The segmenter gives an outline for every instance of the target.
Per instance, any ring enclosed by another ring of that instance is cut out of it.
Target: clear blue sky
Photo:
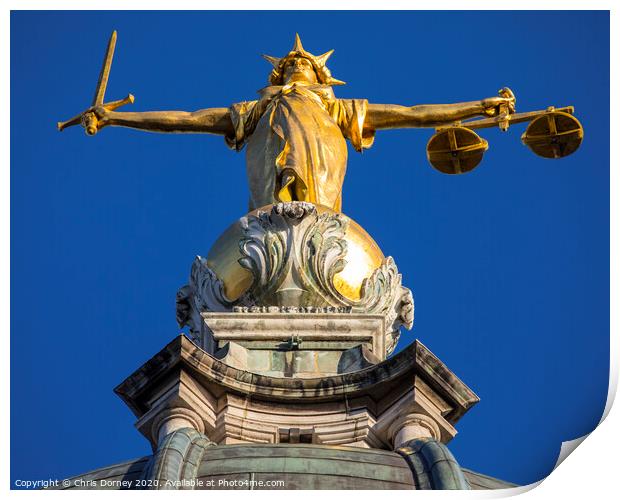
[[[54,126],[90,105],[106,41],[114,28],[119,34],[107,95],[109,100],[135,94],[134,110],[192,110],[254,99],[255,91],[265,86],[270,68],[260,53],[281,56],[290,50],[297,30],[307,50],[317,54],[336,48],[329,65],[334,76],[349,83],[336,89],[337,96],[366,98],[375,103],[417,104],[466,101],[492,96],[504,85],[514,89],[519,112],[573,104],[587,134],[579,152],[558,162],[538,158],[519,142],[524,125],[516,125],[505,134],[493,129],[480,132],[491,146],[478,170],[463,176],[445,176],[431,169],[424,156],[430,130],[383,131],[365,154],[350,153],[342,210],[371,233],[386,255],[392,255],[416,301],[415,329],[402,335],[400,349],[418,337],[482,398],[457,426],[459,434],[449,445],[462,466],[524,485],[543,478],[554,466],[561,443],[593,430],[606,401],[609,358],[609,18],[606,12],[281,12],[158,12],[54,13],[13,12],[11,28],[11,479],[61,478],[151,453],[147,442],[133,427],[134,417],[111,389],[179,333],[175,321],[175,292],[187,279],[194,255],[205,255],[218,235],[248,207],[244,157],[227,149],[221,136],[158,135],[123,129],[106,129],[91,139],[78,127],[57,134]]]

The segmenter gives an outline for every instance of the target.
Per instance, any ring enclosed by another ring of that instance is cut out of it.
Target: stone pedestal
[[[373,365],[385,359],[385,321],[382,315],[348,313],[332,308],[324,312],[315,312],[318,308],[312,308],[312,312],[304,312],[306,309],[270,307],[260,312],[249,312],[247,308],[230,313],[201,313],[205,324],[197,343],[206,350],[212,346],[214,356],[230,366],[255,373],[277,377],[298,377],[307,378],[327,376],[359,370]]]
[[[411,487],[410,480],[422,487],[461,488],[467,484],[445,445],[456,434],[455,423],[479,398],[418,340],[391,358],[402,329],[413,327],[413,293],[403,285],[393,258],[384,256],[369,234],[343,214],[304,202],[289,202],[265,207],[244,216],[225,231],[205,258],[197,257],[192,265],[189,282],[177,293],[177,318],[180,326],[189,328],[189,337],[179,336],[114,389],[137,416],[136,426],[154,448],[156,469],[149,477],[172,477],[187,467],[167,464],[170,449],[185,453],[195,476],[204,473],[211,463],[196,466],[208,448],[222,450],[225,456],[240,443],[263,461],[259,464],[250,461],[238,470],[258,471],[274,452],[280,457],[296,456],[303,447],[348,457],[340,466],[342,472],[363,455],[391,462],[385,470],[385,484]],[[433,472],[438,459],[449,469],[445,476]],[[230,474],[228,467],[214,468],[211,475]],[[306,464],[297,463],[294,471],[305,469]],[[320,474],[329,475],[334,472],[328,467]],[[457,476],[462,481],[443,481]]]
[[[378,359],[382,360],[394,350],[402,327],[410,329],[413,323],[414,307],[411,291],[402,285],[402,278],[392,257],[385,258],[376,244],[364,230],[344,215],[306,202],[287,202],[265,207],[241,218],[222,234],[206,258],[196,257],[191,269],[189,282],[177,292],[177,319],[180,326],[186,326],[207,352],[214,353],[224,339],[213,337],[218,322],[228,321],[214,317],[212,313],[283,313],[326,314],[325,318],[317,317],[323,326],[313,330],[336,333],[344,328],[361,333],[367,326],[352,324],[363,316],[378,316],[382,318],[383,340],[375,335],[373,349]],[[240,329],[228,322],[226,335],[232,335],[234,330],[248,336],[252,331],[249,325]],[[346,314],[351,326],[340,320],[337,325],[330,326],[327,318],[335,319],[334,312]],[[308,332],[312,325],[304,324],[304,317],[291,317],[302,331]],[[289,338],[297,334],[291,325]],[[279,326],[275,324],[269,327],[275,332]],[[204,313],[209,320],[205,330]],[[246,321],[254,321],[249,315]]]

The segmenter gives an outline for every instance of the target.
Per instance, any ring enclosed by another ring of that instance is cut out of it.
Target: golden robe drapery
[[[285,86],[270,86],[259,91],[260,98],[255,101],[238,103],[231,106],[230,112],[235,131],[235,137],[225,137],[229,147],[239,150],[247,144],[246,160],[250,194],[250,210],[281,201],[307,201],[329,207],[337,211],[341,210],[341,194],[347,160],[346,137],[357,151],[370,147],[374,139],[374,131],[363,128],[368,101],[360,99],[336,99],[330,86],[314,84],[293,83]]]

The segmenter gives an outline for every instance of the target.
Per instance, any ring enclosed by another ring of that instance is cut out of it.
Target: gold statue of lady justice
[[[209,108],[196,111],[118,112],[112,110],[129,100],[120,101],[104,107],[102,91],[98,101],[81,115],[83,125],[94,115],[92,134],[107,126],[119,126],[155,132],[182,133],[209,133],[223,135],[228,145],[239,152],[246,145],[247,170],[250,192],[250,210],[278,202],[293,201],[306,201],[325,206],[337,211],[341,210],[342,188],[347,162],[347,138],[358,152],[371,147],[376,131],[381,129],[440,126],[480,115],[495,116],[501,108],[514,112],[514,97],[493,97],[477,101],[449,104],[406,106],[368,103],[367,99],[336,99],[332,86],[345,83],[332,77],[325,63],[334,50],[318,56],[305,51],[297,34],[294,47],[286,56],[279,58],[263,56],[274,66],[269,78],[270,85],[260,90],[258,100],[234,104],[228,108]],[[106,58],[107,72],[99,77],[106,82],[111,60],[110,42]]]

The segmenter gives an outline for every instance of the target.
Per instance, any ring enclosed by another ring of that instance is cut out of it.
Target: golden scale
[[[427,144],[427,159],[436,170],[448,174],[461,174],[471,171],[479,164],[488,148],[488,142],[477,134],[474,129],[497,127],[506,132],[511,124],[530,122],[526,130],[521,136],[522,142],[536,154],[545,158],[556,159],[570,155],[578,149],[583,139],[584,134],[582,125],[573,115],[575,108],[571,106],[560,108],[549,107],[545,110],[520,113],[511,112],[507,105],[500,105],[495,117],[454,123],[448,126],[440,126]],[[115,30],[109,40],[91,109],[101,106],[111,111],[134,102],[134,96],[130,94],[124,99],[107,103],[103,102],[116,42],[117,35]],[[58,122],[58,131],[74,125],[81,124],[89,136],[97,133],[97,118],[93,112],[87,112],[76,116],[65,122]],[[501,97],[514,98],[513,92],[508,88],[503,88],[498,92]]]
[[[433,167],[443,173],[450,174],[459,174],[471,171],[479,164],[488,148],[488,142],[477,134],[474,129],[488,128],[497,126],[503,131],[507,131],[510,124],[530,122],[526,130],[521,137],[522,142],[536,154],[545,158],[556,159],[570,155],[578,149],[583,139],[584,134],[582,125],[573,115],[575,109],[571,106],[560,108],[549,107],[545,110],[521,113],[511,113],[506,105],[501,105],[496,117],[455,123],[449,126],[437,128],[427,145],[427,158]],[[504,88],[499,91],[499,96],[515,98],[513,92],[508,88]]]

